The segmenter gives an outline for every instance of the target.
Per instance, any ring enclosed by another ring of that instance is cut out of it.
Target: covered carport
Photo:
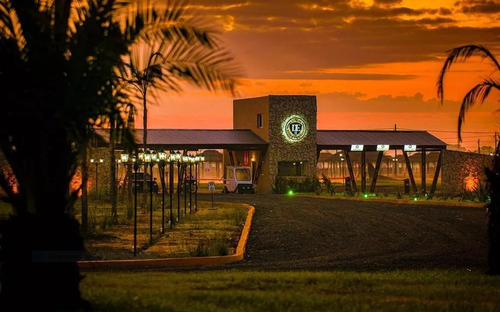
[[[239,151],[256,151],[258,154],[253,183],[257,184],[260,173],[267,149],[268,143],[251,131],[246,129],[154,129],[148,129],[147,134],[147,148],[157,150],[180,151],[186,152],[191,151],[196,151],[204,149],[222,149],[227,151],[228,155],[228,163],[235,166],[238,162],[235,155]],[[143,135],[142,129],[135,129],[135,139],[138,146],[142,146]]]
[[[441,167],[442,157],[442,152],[446,147],[446,143],[437,138],[426,131],[389,131],[367,130],[317,130],[317,152],[319,158],[319,153],[323,150],[340,150],[344,153],[353,190],[358,191],[353,169],[352,163],[350,159],[350,153],[361,153],[361,192],[365,193],[367,191],[366,178],[366,152],[371,151],[377,151],[378,155],[373,176],[369,190],[370,192],[374,192],[384,152],[391,150],[401,151],[404,157],[406,167],[413,192],[417,193],[417,188],[407,152],[421,152],[421,191],[426,193],[426,153],[432,151],[438,151],[439,153],[437,164],[430,191],[428,196],[433,196],[436,189],[438,179]]]

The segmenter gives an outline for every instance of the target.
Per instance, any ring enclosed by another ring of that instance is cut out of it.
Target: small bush
[[[215,255],[222,256],[229,255],[229,249],[228,245],[225,240],[217,240],[215,243],[213,248],[214,252]]]
[[[110,229],[115,225],[117,224],[117,218],[112,216],[104,216],[100,223],[100,226],[101,230],[106,230]]]
[[[195,257],[204,257],[209,255],[209,250],[207,245],[203,240],[199,240],[197,245],[195,249],[194,250],[190,250],[189,255]]]
[[[325,186],[326,192],[331,195],[335,195],[335,191],[333,183],[330,180],[325,174],[322,174],[322,177],[323,183]]]
[[[277,175],[274,179],[274,184],[273,182],[272,188],[273,192],[277,194],[285,194],[288,190],[287,191],[288,185],[287,181],[284,177],[278,176]]]

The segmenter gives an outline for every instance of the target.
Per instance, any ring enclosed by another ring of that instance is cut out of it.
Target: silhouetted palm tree
[[[80,276],[77,263],[84,250],[78,222],[74,218],[72,212],[79,190],[70,189],[70,183],[75,175],[91,137],[88,127],[97,128],[105,124],[109,116],[128,104],[123,94],[117,91],[120,84],[116,76],[131,45],[139,41],[146,42],[172,35],[162,29],[162,23],[155,17],[162,16],[155,6],[144,6],[140,0],[81,0],[77,1],[63,0],[44,1],[34,0],[0,0],[0,91],[2,95],[0,121],[0,185],[3,191],[1,199],[11,204],[15,213],[1,224],[1,277],[0,310],[14,306],[19,310],[27,310],[32,303],[39,310],[69,310],[81,308],[83,302],[79,289]],[[122,113],[117,118],[127,118]]]
[[[145,152],[147,148],[148,113],[147,96],[149,91],[171,91],[178,92],[182,91],[182,83],[187,82],[212,91],[221,90],[230,92],[234,95],[235,90],[236,78],[242,74],[227,51],[218,46],[216,33],[208,27],[203,27],[200,20],[195,19],[192,11],[185,1],[173,1],[168,4],[162,16],[156,18],[167,26],[164,31],[167,35],[149,44],[139,44],[132,48],[128,60],[122,73],[123,79],[131,86],[142,106],[143,112],[143,148]],[[158,100],[157,95],[153,93],[154,99]]]
[[[494,155],[492,169],[486,168],[485,169],[488,182],[491,202],[488,205],[488,236],[489,240],[488,263],[488,273],[497,275],[500,274],[500,159],[499,155],[500,151],[500,143],[499,141]],[[453,63],[465,61],[474,55],[491,61],[495,68],[495,73],[500,74],[500,64],[492,53],[485,47],[478,45],[465,45],[450,50],[438,77],[437,86],[437,91],[438,97],[442,104],[444,99],[444,81],[445,75],[450,69]],[[467,111],[478,102],[482,104],[493,89],[500,91],[500,81],[498,77],[487,77],[480,82],[467,92],[462,101],[458,118],[458,137],[461,142],[461,130]]]

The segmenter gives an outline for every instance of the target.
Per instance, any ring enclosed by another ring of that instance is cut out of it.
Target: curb
[[[109,260],[79,261],[77,263],[81,271],[87,270],[106,269],[124,269],[147,268],[176,267],[201,266],[205,266],[226,264],[238,262],[243,260],[252,220],[255,211],[255,207],[245,204],[244,205],[248,212],[242,232],[235,253],[231,255],[223,256],[195,257],[171,258],[149,259],[145,259]]]
[[[486,203],[466,202],[449,202],[437,201],[422,199],[416,201],[409,199],[397,199],[375,198],[348,197],[333,197],[323,196],[305,195],[309,197],[321,198],[325,198],[333,200],[343,200],[358,201],[362,201],[369,202],[367,201],[377,202],[381,202],[398,204],[413,205],[426,205],[449,206],[462,207],[483,208],[487,205]]]

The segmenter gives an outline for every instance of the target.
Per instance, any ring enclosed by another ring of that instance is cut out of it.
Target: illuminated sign
[[[306,136],[308,132],[307,124],[303,118],[297,115],[292,115],[285,119],[285,120],[282,124],[282,131],[284,138],[290,142],[298,142],[302,140]]]
[[[363,151],[364,145],[351,145],[351,151]]]
[[[389,149],[389,145],[377,145],[377,149],[375,150],[380,151],[388,151]]]
[[[404,151],[416,151],[416,145],[404,145]]]

